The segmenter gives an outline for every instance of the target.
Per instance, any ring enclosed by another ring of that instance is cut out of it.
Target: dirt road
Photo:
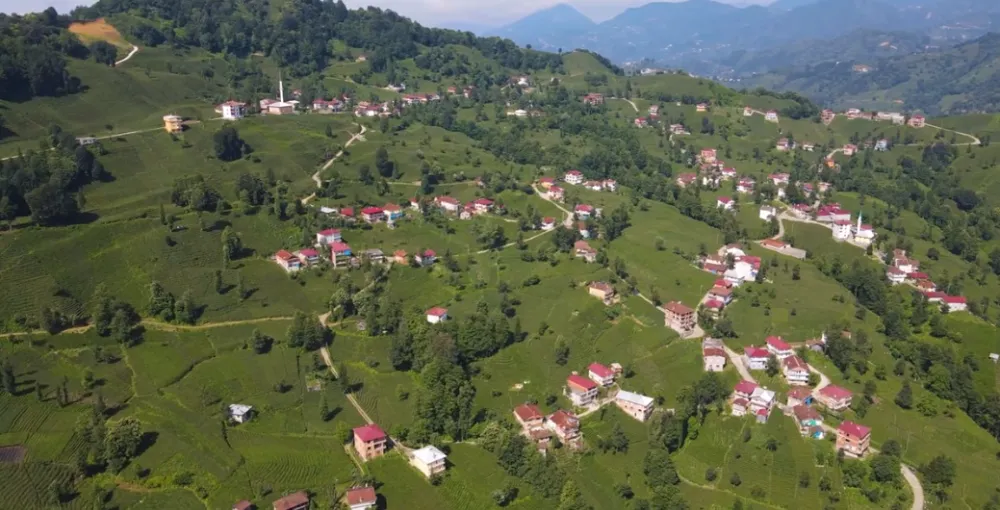
[[[133,45],[129,53],[123,58],[116,61],[115,64],[116,67],[124,63],[130,59],[139,52],[139,47],[134,45]]]

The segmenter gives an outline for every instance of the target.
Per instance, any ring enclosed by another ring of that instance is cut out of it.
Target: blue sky
[[[423,24],[433,26],[438,24],[460,22],[486,26],[497,26],[505,24],[538,10],[560,3],[560,0],[375,0],[371,2],[360,2],[345,0],[349,7],[354,8],[370,3],[385,8],[394,10]],[[577,0],[568,2],[596,21],[602,21],[615,15],[627,8],[645,4],[653,0]],[[77,5],[88,2],[86,0],[0,0],[0,12],[31,12],[40,11],[51,5],[56,7],[59,12],[67,12]],[[767,4],[772,0],[717,0],[724,3],[737,4]]]

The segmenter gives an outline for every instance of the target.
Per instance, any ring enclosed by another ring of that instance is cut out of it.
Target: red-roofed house
[[[580,438],[579,420],[576,415],[568,411],[563,410],[559,410],[547,417],[546,426],[555,433],[564,444],[574,445]]]
[[[403,208],[396,204],[388,203],[383,206],[383,210],[385,218],[390,221],[394,221],[404,217]]]
[[[598,385],[589,379],[575,374],[568,376],[564,391],[565,395],[570,398],[574,405],[581,407],[587,406],[593,402],[597,395]]]
[[[717,208],[721,208],[724,210],[732,210],[734,206],[734,202],[732,198],[727,196],[721,196],[723,197],[718,197],[717,202]]]
[[[373,223],[381,221],[385,218],[384,210],[382,208],[370,206],[363,208],[361,212],[363,220],[368,223]]]
[[[372,423],[364,426],[353,429],[354,435],[354,445],[357,452],[362,461],[365,461],[382,456],[386,451],[388,440],[386,433],[376,424]]]
[[[703,305],[704,309],[714,318],[718,318],[725,307],[725,303],[717,299],[709,299],[705,301],[704,300]]]
[[[544,421],[544,416],[536,404],[523,404],[514,408],[513,412],[516,420],[522,427],[524,430],[528,430],[542,426]]]
[[[749,117],[753,115],[754,110],[749,106],[745,106],[744,109],[743,114],[745,117]]]
[[[599,298],[606,304],[608,304],[615,298],[616,292],[613,286],[606,282],[600,281],[594,281],[589,284],[588,289],[589,294]]]
[[[449,320],[448,319],[448,310],[444,308],[440,307],[434,307],[427,310],[426,314],[426,318],[428,323],[435,324]]]
[[[396,250],[393,255],[393,261],[400,264],[408,264],[408,256],[406,250]]]
[[[316,237],[318,246],[327,246],[332,243],[341,241],[342,239],[340,230],[334,229],[327,229],[317,233]]]
[[[703,163],[715,163],[717,160],[717,153],[716,149],[708,148],[701,150],[700,155],[700,161]]]
[[[700,103],[696,105],[696,112],[707,112],[709,107],[710,106],[706,103]]]
[[[776,250],[782,250],[787,249],[789,245],[782,241],[774,239],[765,239],[760,242],[761,246],[771,249]]]
[[[339,213],[342,217],[352,219],[355,217],[355,212],[353,207],[346,207],[340,209]]]
[[[822,439],[825,435],[822,426],[823,422],[822,415],[814,408],[804,405],[799,404],[792,408],[792,413],[802,435],[812,437],[816,439]]]
[[[272,504],[273,510],[305,510],[309,508],[310,504],[310,496],[304,491],[299,491],[285,496],[276,500]]]
[[[585,262],[591,263],[596,260],[597,251],[594,249],[585,241],[580,240],[574,243],[574,249],[575,257],[580,258],[584,258]]]
[[[683,335],[693,330],[696,322],[695,311],[678,301],[671,301],[664,305],[662,309],[665,315],[665,325]]]
[[[602,185],[603,189],[609,191],[613,192],[617,190],[618,186],[617,181],[613,179],[606,179],[602,181]]]
[[[835,119],[836,115],[834,111],[829,109],[822,110],[821,119],[823,123],[828,125]]]
[[[942,301],[948,308],[950,313],[951,312],[963,311],[967,310],[967,298],[960,296],[945,296]]]
[[[732,399],[731,403],[732,407],[732,415],[740,417],[745,416],[750,405],[749,399],[741,397],[737,397]]]
[[[576,170],[569,170],[564,176],[564,181],[568,183],[573,185],[577,185],[581,184],[584,180],[584,176],[580,171]]]
[[[296,254],[297,256],[303,264],[308,265],[314,265],[320,263],[320,254],[318,250],[310,248],[300,250]]]
[[[542,217],[540,228],[543,230],[550,230],[555,228],[555,218],[551,217]]]
[[[779,120],[778,112],[774,110],[769,110],[765,115],[765,119],[770,122],[778,122]]]
[[[436,254],[432,249],[428,249],[420,253],[414,255],[414,260],[421,266],[429,266],[433,264],[436,260]]]
[[[765,370],[768,360],[771,356],[770,352],[766,349],[752,346],[744,347],[744,360],[750,370]]]
[[[820,389],[817,393],[816,400],[830,410],[835,411],[843,411],[850,407],[853,397],[852,392],[842,387],[835,385],[830,385]]]
[[[889,266],[886,271],[886,275],[888,280],[894,285],[901,284],[905,282],[907,273],[895,267]]]
[[[301,261],[291,253],[285,250],[280,250],[274,256],[277,264],[290,273],[301,269]]]
[[[577,204],[574,209],[574,213],[577,218],[583,220],[589,219],[595,212],[595,207],[585,204]]]
[[[947,295],[946,293],[938,291],[932,291],[928,292],[923,292],[928,302],[933,303],[941,303]]]
[[[850,221],[844,220],[838,220],[833,222],[832,231],[833,238],[839,240],[846,240],[851,237],[852,229],[852,225]]]
[[[860,458],[865,456],[870,448],[871,432],[871,428],[849,421],[844,421],[838,426],[837,431],[836,449],[844,451],[845,455],[856,458]]]
[[[331,252],[331,261],[335,268],[340,266],[340,265],[348,263],[352,253],[351,247],[347,244],[342,242],[330,243],[329,247]]]
[[[677,184],[681,187],[686,187],[696,182],[698,176],[694,173],[681,173],[676,179]]]
[[[580,235],[584,239],[590,239],[590,231],[585,222],[581,221],[577,223],[577,229]]]
[[[926,123],[926,118],[922,115],[913,115],[908,122],[908,125],[914,128],[921,128],[925,127]]]
[[[604,104],[604,95],[597,93],[590,93],[583,97],[583,103],[590,105],[599,105]]]
[[[769,353],[781,359],[794,355],[794,351],[791,346],[780,337],[776,336],[770,336],[766,338],[767,349]]]
[[[734,386],[734,396],[740,398],[751,399],[754,392],[758,387],[756,383],[746,380],[742,380]]]
[[[369,485],[364,487],[355,487],[348,490],[345,496],[346,501],[350,510],[368,510],[376,506],[377,501],[377,497],[375,489]]]
[[[708,372],[720,372],[724,370],[727,360],[727,356],[724,349],[716,347],[705,347],[703,350],[703,354],[704,370]]]
[[[807,385],[810,373],[808,365],[803,359],[794,355],[786,357],[782,361],[782,371],[789,385]]]
[[[708,292],[708,296],[723,302],[725,304],[729,304],[732,299],[732,290],[727,286],[720,287],[714,287]]]
[[[217,108],[221,113],[223,118],[227,120],[237,120],[243,118],[246,114],[246,103],[231,100],[220,104]]]
[[[460,202],[456,199],[452,197],[448,196],[437,196],[434,200],[435,204],[440,208],[448,212],[457,212],[460,207]]]
[[[614,383],[615,377],[615,373],[611,368],[595,362],[588,366],[588,375],[591,380],[604,387],[609,387]]]
[[[548,190],[546,194],[549,200],[558,201],[563,201],[565,196],[565,192],[563,188],[558,186],[552,185]]]
[[[846,156],[852,156],[858,151],[858,147],[856,145],[852,144],[847,144],[843,146],[842,151]]]
[[[649,119],[645,117],[640,117],[635,119],[634,120],[634,124],[636,127],[643,128],[648,126],[649,124]]]
[[[487,198],[479,198],[472,202],[478,215],[481,214],[488,213],[493,208],[494,202]]]
[[[548,177],[544,176],[539,178],[538,178],[537,182],[542,189],[548,189],[555,183],[555,179],[552,177]]]

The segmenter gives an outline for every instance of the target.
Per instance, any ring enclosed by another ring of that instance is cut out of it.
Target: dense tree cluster
[[[51,126],[48,141],[53,150],[45,151],[30,151],[8,160],[0,162],[0,220],[7,221],[29,214],[36,223],[44,226],[65,224],[77,220],[80,209],[78,190],[86,184],[106,179],[108,175],[103,166],[89,149],[78,145],[76,139],[57,126]]]
[[[172,2],[149,0],[104,0],[91,7],[79,8],[73,12],[74,17],[89,19],[129,12],[141,12],[145,19],[132,17],[123,21],[126,31],[151,46],[163,43],[179,46],[197,46],[213,52],[224,52],[244,57],[259,50],[300,77],[322,71],[332,59],[354,58],[349,52],[334,49],[328,42],[339,38],[352,48],[361,48],[368,52],[367,59],[372,71],[384,72],[391,62],[418,56],[421,47],[440,48],[454,44],[476,48],[505,67],[529,70],[560,66],[562,61],[558,55],[522,49],[509,40],[477,37],[471,33],[423,27],[391,11],[374,8],[351,10],[341,1],[295,0],[284,5],[280,15],[275,16],[267,0],[187,0]],[[454,59],[439,58],[432,61],[442,66],[434,71],[447,72]],[[165,20],[170,23],[151,24],[147,19]],[[423,65],[431,65],[432,60],[423,60]]]
[[[68,17],[60,16],[50,7],[41,13],[24,16],[0,14],[0,100],[24,101],[36,96],[55,96],[77,92],[80,88],[80,80],[70,75],[64,57],[87,58],[88,51],[73,34],[66,30],[70,21]]]

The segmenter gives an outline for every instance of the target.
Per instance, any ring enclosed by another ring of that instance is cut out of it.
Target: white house
[[[776,210],[774,207],[765,205],[760,207],[759,214],[759,219],[766,221],[770,221],[776,214]]]
[[[744,360],[750,370],[765,370],[770,354],[767,349],[751,346],[744,348]]]
[[[565,173],[564,180],[567,184],[578,185],[584,181],[584,177],[581,171],[575,170],[571,170]]]
[[[435,324],[449,320],[448,319],[448,313],[447,309],[440,307],[434,307],[426,311],[426,317],[428,323]]]
[[[766,113],[765,118],[767,121],[772,122],[778,122],[779,119],[777,111],[773,110],[771,110]]]
[[[907,273],[895,267],[889,266],[886,272],[887,279],[894,285],[904,283],[906,279]]]
[[[852,234],[852,225],[850,221],[839,220],[834,222],[832,233],[834,239],[841,241],[849,239]]]
[[[334,229],[326,229],[316,234],[317,246],[327,246],[332,243],[342,241],[342,236],[340,230]]]
[[[862,224],[862,215],[860,213],[854,232],[854,239],[855,243],[867,245],[872,243],[876,237],[876,233],[872,225]]]
[[[779,360],[794,355],[794,351],[791,346],[780,337],[776,336],[769,336],[766,340],[767,349],[769,354],[776,356]]]
[[[220,108],[223,119],[230,120],[238,120],[244,117],[246,113],[246,104],[241,102],[230,100],[220,105]]]
[[[717,347],[705,347],[703,350],[703,356],[704,370],[708,372],[722,372],[724,369],[727,361],[727,357],[724,349]]]
[[[249,405],[237,404],[231,404],[229,407],[230,418],[237,423],[245,423],[251,420],[254,413],[253,407]]]
[[[722,196],[717,199],[717,207],[727,211],[732,210],[734,206],[734,202],[732,198],[727,196]]]
[[[410,463],[420,471],[428,478],[446,471],[446,455],[433,445],[429,445],[412,452],[410,458]]]
[[[615,397],[616,405],[635,419],[641,421],[645,421],[652,414],[654,399],[644,395],[623,390],[620,390]]]
[[[793,355],[785,358],[782,362],[782,371],[789,385],[804,385],[808,384],[809,374],[809,369],[807,363],[798,356]]]
[[[615,377],[615,373],[611,368],[595,362],[588,366],[588,375],[591,380],[604,387],[610,386],[614,383]]]
[[[942,301],[948,308],[950,313],[951,312],[963,311],[967,310],[967,298],[960,296],[947,296],[942,299]]]
[[[355,487],[347,490],[345,497],[347,503],[350,510],[368,510],[375,507],[377,503],[377,496],[374,488],[369,485],[364,487]]]

